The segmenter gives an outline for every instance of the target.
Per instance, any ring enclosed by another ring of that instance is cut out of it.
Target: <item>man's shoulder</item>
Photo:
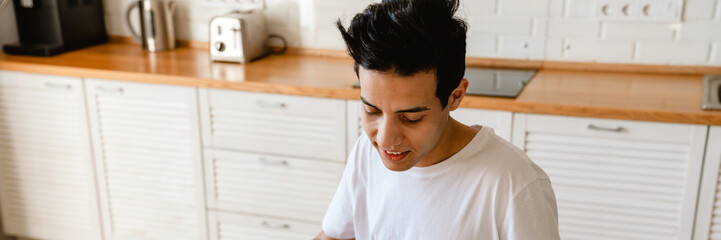
[[[521,189],[535,181],[540,180],[549,180],[548,175],[535,163],[529,158],[525,152],[509,142],[493,133],[493,131],[488,131],[483,137],[484,139],[476,144],[473,148],[477,149],[473,155],[468,156],[466,170],[477,174],[467,174],[474,178],[482,178],[479,180],[486,181],[497,182],[497,184],[506,185],[515,190]]]

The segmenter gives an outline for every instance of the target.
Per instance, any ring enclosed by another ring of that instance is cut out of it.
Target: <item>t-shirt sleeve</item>
[[[354,184],[358,184],[357,179],[356,163],[357,161],[360,137],[349,155],[343,175],[333,198],[323,219],[322,225],[322,229],[325,234],[331,237],[339,239],[350,239],[355,237],[353,220],[354,218]]]
[[[510,240],[523,240],[527,239],[540,240],[555,240],[560,239],[558,227],[558,217],[556,199],[549,179],[538,179],[531,183],[515,196],[514,196],[507,209],[501,235],[501,239]]]

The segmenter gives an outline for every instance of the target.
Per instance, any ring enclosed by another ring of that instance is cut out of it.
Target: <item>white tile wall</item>
[[[671,23],[626,23],[610,22],[608,23],[604,23],[603,31],[601,33],[601,39],[618,40],[663,40],[672,41],[675,31]]]
[[[563,50],[563,57],[572,60],[594,61],[629,62],[632,60],[633,48],[633,42],[628,40],[610,40],[588,39],[568,39],[564,42],[568,45],[568,48]]]
[[[712,51],[709,57],[709,62],[716,64],[721,64],[721,41],[717,41],[713,43],[712,47]]]
[[[500,36],[499,39],[499,57],[510,58],[540,59],[543,59],[545,47],[545,38],[540,37],[520,36]]]
[[[488,16],[469,16],[468,22],[470,23],[469,31],[475,33],[483,33],[506,34],[525,34],[530,35],[532,31],[533,19],[524,17],[510,17]]]
[[[598,0],[461,0],[461,10],[457,15],[469,21],[468,45],[467,50],[468,56],[528,59],[547,59],[552,60],[633,63],[702,65],[721,65],[720,47],[721,37],[721,0],[685,0],[683,20],[679,23],[654,23],[606,22],[597,19]],[[292,47],[344,49],[344,45],[333,23],[340,17],[346,27],[353,15],[369,4],[381,0],[266,0],[266,14],[271,32],[285,36]],[[211,17],[229,11],[228,8],[209,5],[200,0],[176,0],[178,4],[178,15],[176,19],[176,31],[179,39],[208,41],[207,26]],[[106,18],[109,33],[113,35],[130,35],[123,23],[125,6],[132,0],[105,0]],[[569,49],[563,49],[563,43],[568,43]],[[528,44],[526,48],[521,48],[523,41]]]
[[[549,4],[549,0],[499,0],[498,3],[499,15],[504,16],[531,17],[540,17],[547,16]]]
[[[564,7],[564,16],[571,18],[590,18],[595,17],[597,11],[596,7],[598,6],[597,0],[566,0]]]
[[[669,64],[680,64],[699,63],[707,61],[711,45],[703,42],[689,42],[683,41],[679,42],[661,41],[640,41],[637,45],[638,51],[637,49],[638,54],[637,58],[639,62]]]
[[[486,34],[472,33],[468,35],[468,39],[475,39],[472,41],[467,41],[467,54],[470,55],[482,57],[497,57],[497,36],[493,34]]]
[[[721,40],[721,22],[712,22],[706,21],[700,22],[697,21],[693,22],[686,22],[680,25],[680,39],[683,40],[690,40],[688,41],[698,40],[702,41],[707,40]]]
[[[684,20],[712,20],[714,12],[716,3],[716,1],[712,0],[686,0],[683,16]]]
[[[550,20],[549,21],[548,32],[548,36],[561,37],[586,38],[593,39],[599,37],[599,31],[601,24],[598,20],[588,19],[575,19],[555,18]]]

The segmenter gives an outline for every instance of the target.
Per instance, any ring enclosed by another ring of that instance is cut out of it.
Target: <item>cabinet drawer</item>
[[[527,114],[525,122],[527,132],[546,132],[561,135],[568,135],[594,137],[636,140],[641,140],[656,141],[678,143],[685,143],[689,141],[689,137],[695,125],[636,121],[573,117]]]
[[[343,100],[242,92],[237,91],[204,89],[201,93],[201,103],[203,114],[204,145],[219,148],[305,157],[315,159],[323,159],[334,160],[343,162],[345,158],[346,138],[345,104]]]
[[[208,200],[210,207],[218,209],[281,217],[286,218],[320,222],[330,202],[342,175],[344,164],[330,161],[320,161],[224,151],[212,150],[206,152],[206,174],[209,187]]]
[[[236,214],[210,210],[209,213],[209,218],[211,222],[211,239],[215,240],[238,239],[265,240],[275,240],[279,239],[290,240],[304,240],[311,239],[317,235],[321,230],[321,223],[314,224],[296,221],[274,218],[270,218],[241,214]]]

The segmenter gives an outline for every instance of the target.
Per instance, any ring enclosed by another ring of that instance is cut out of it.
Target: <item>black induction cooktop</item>
[[[468,95],[491,96],[497,97],[516,98],[525,86],[535,74],[537,70],[533,69],[506,69],[488,68],[466,67],[465,76],[464,76],[469,82],[469,86],[466,92]],[[361,86],[357,83],[352,86],[357,89]]]
[[[465,94],[471,95],[490,96],[513,98],[517,97],[525,86],[535,74],[537,70],[531,69],[503,69],[466,67],[465,77],[469,82],[469,86]]]

